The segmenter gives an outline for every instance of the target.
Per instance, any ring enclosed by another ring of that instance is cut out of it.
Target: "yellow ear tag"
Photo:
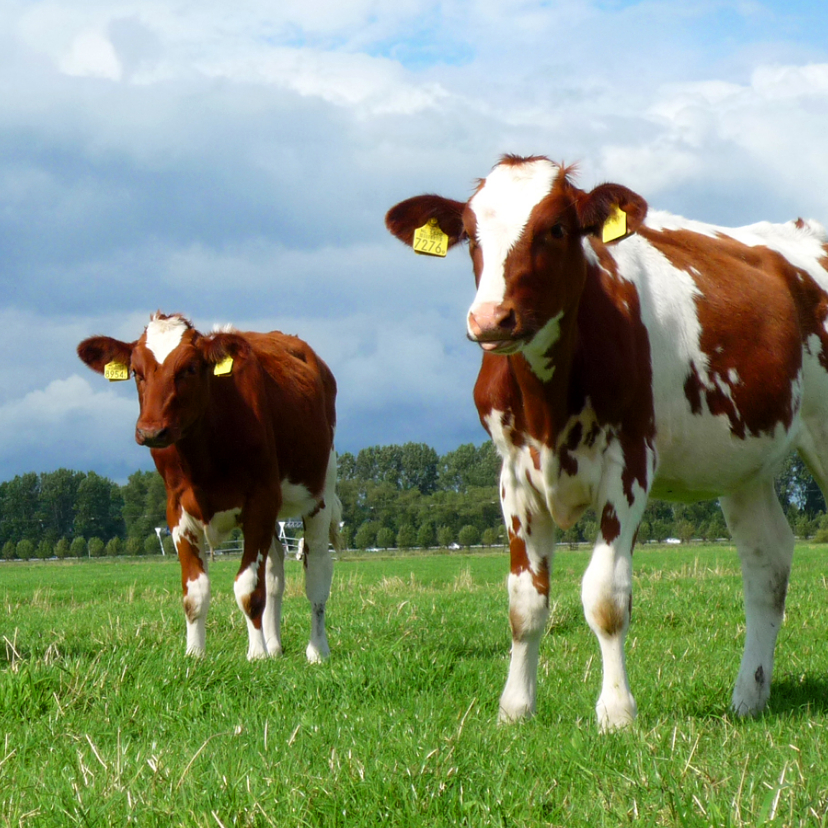
[[[129,379],[129,369],[127,365],[123,363],[115,361],[111,361],[104,366],[104,377],[110,381],[123,381]]]
[[[603,226],[602,237],[602,242],[607,243],[627,235],[626,213],[616,204]]]
[[[219,362],[215,364],[214,371],[214,375],[219,376],[226,376],[231,374],[233,363],[233,358],[230,356],[226,356]]]
[[[415,253],[442,257],[446,256],[448,248],[448,235],[443,232],[440,227],[436,218],[431,218],[426,224],[414,230],[413,247]]]

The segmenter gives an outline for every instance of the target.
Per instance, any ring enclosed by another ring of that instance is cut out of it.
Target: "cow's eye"
[[[192,377],[196,373],[197,369],[194,364],[190,364],[180,370],[176,375],[176,381],[185,381]]]
[[[561,240],[566,234],[566,229],[563,224],[557,223],[548,229],[545,234],[547,240]]]

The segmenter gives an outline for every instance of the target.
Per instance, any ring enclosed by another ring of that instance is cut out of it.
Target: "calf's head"
[[[465,203],[431,195],[417,196],[397,204],[387,213],[386,224],[391,234],[411,245],[415,230],[434,218],[448,238],[448,247],[467,239],[478,291],[467,315],[467,335],[488,352],[507,355],[537,344],[547,349],[555,341],[562,316],[575,311],[583,288],[587,264],[586,237],[604,238],[603,228],[613,221],[623,225],[614,238],[607,234],[607,244],[633,233],[644,220],[648,206],[640,196],[618,184],[602,184],[588,193],[573,186],[568,169],[541,157],[505,156]]]
[[[234,359],[243,358],[250,348],[241,336],[231,333],[219,333],[203,336],[180,314],[168,316],[156,312],[138,340],[128,343],[104,336],[91,337],[78,345],[78,355],[83,362],[99,373],[121,372],[123,378],[134,376],[139,398],[140,411],[135,430],[135,441],[151,448],[164,448],[181,439],[203,415],[209,402],[211,385],[215,368],[229,357]]]

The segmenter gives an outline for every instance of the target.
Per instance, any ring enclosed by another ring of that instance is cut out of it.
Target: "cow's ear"
[[[198,345],[207,363],[215,365],[220,365],[228,360],[243,360],[250,351],[250,345],[244,337],[237,333],[217,332],[198,339]]]
[[[87,339],[80,343],[77,349],[78,357],[89,367],[99,373],[104,373],[108,364],[115,363],[126,367],[130,365],[132,353],[137,342],[127,343],[106,336],[96,336]]]
[[[435,219],[438,227],[448,237],[447,248],[450,248],[466,238],[462,217],[465,203],[452,200],[435,195],[421,195],[398,203],[387,212],[385,219],[386,226],[392,234],[409,246],[413,245],[415,229],[426,226]]]
[[[584,233],[595,235],[609,243],[622,239],[636,232],[642,224],[646,216],[648,207],[647,202],[640,196],[622,185],[607,183],[598,186],[588,193],[581,194],[575,204],[582,229]]]

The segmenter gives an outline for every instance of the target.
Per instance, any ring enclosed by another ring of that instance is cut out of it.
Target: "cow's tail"
[[[338,496],[334,493],[329,530],[329,540],[334,551],[338,553],[342,550],[342,540],[340,532],[340,525],[342,518],[342,505]]]

